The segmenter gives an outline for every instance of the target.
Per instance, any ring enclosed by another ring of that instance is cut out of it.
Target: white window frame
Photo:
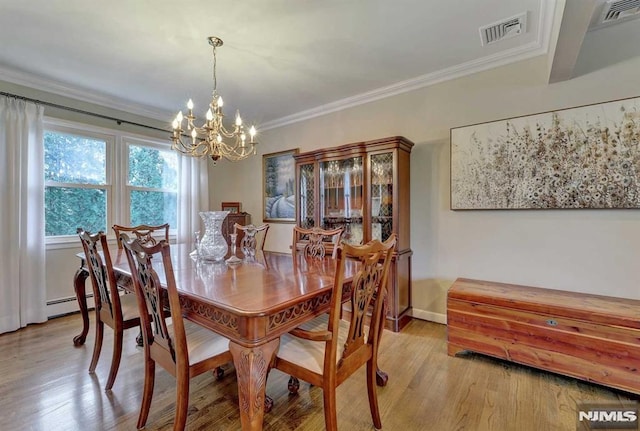
[[[128,225],[130,220],[128,178],[128,158],[129,144],[150,147],[166,150],[171,149],[171,145],[151,137],[75,122],[45,117],[44,122],[44,132],[50,131],[104,140],[106,144],[106,185],[84,185],[76,183],[57,183],[46,181],[42,188],[50,185],[55,186],[89,188],[103,188],[107,189],[106,232],[110,242],[115,243],[115,236],[111,227],[115,224]],[[62,235],[60,236],[46,236],[46,249],[77,248],[79,244],[77,235]],[[170,239],[175,241],[177,226],[170,226]],[[178,178],[178,194],[180,191],[180,178]],[[147,188],[140,188],[146,190],[156,190]]]
[[[123,172],[122,185],[119,195],[121,199],[119,219],[127,221],[127,224],[130,224],[130,206],[131,192],[137,190],[159,192],[174,192],[179,195],[180,189],[180,176],[178,170],[178,185],[176,191],[164,188],[155,188],[135,186],[129,185],[128,181],[129,165],[129,150],[130,146],[145,147],[164,151],[171,150],[171,145],[158,142],[157,140],[151,140],[127,135],[122,137],[122,141],[120,159]],[[177,226],[170,225],[170,235],[175,235],[177,231]],[[177,153],[178,169],[180,164],[179,155]]]

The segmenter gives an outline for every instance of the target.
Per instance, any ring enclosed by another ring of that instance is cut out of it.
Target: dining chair
[[[137,301],[134,295],[119,295],[106,236],[102,231],[92,235],[91,233],[79,227],[77,231],[83,247],[86,263],[92,284],[94,296],[96,323],[96,333],[93,353],[89,368],[89,373],[94,373],[98,362],[101,351],[105,324],[114,330],[114,342],[110,370],[105,389],[110,390],[114,383],[119,367],[122,353],[123,337],[124,330],[140,326]],[[102,256],[97,248],[100,243]]]
[[[170,225],[167,223],[160,225],[147,225],[143,224],[135,226],[126,226],[115,224],[112,227],[116,236],[117,245],[118,249],[122,249],[123,245],[120,236],[121,232],[132,234],[144,244],[148,244],[152,245],[157,243],[159,239],[163,239],[169,242],[169,231]],[[140,348],[143,344],[142,333],[140,332],[136,338],[136,343]]]
[[[257,227],[253,224],[245,225],[241,225],[235,222],[234,227],[234,233],[238,234],[238,231],[242,232],[243,234],[239,244],[241,250],[246,257],[255,256],[256,251],[263,251],[264,246],[269,228],[269,224],[263,224]]]
[[[384,243],[374,240],[364,245],[354,246],[344,243],[339,246],[336,252],[336,273],[329,313],[317,318],[281,337],[280,346],[275,359],[275,368],[323,389],[323,395],[326,430],[337,431],[336,396],[336,388],[361,367],[366,364],[366,375],[369,404],[374,426],[378,429],[382,427],[377,398],[376,375],[380,334],[384,327],[383,303],[386,295],[387,279],[397,237],[393,233]],[[341,320],[341,312],[345,273],[345,262],[348,258],[358,260],[362,263],[353,278],[349,292],[350,302],[353,311],[349,322]]]
[[[292,253],[295,265],[297,262],[296,257],[299,253],[304,257],[308,259],[323,259],[329,250],[331,253],[331,257],[335,259],[338,246],[339,246],[344,229],[343,228],[329,229],[324,229],[316,227],[310,228],[305,228],[293,226],[293,234]],[[288,389],[290,393],[297,393],[300,385],[299,379],[292,375],[288,382]]]
[[[145,224],[134,226],[124,226],[116,224],[112,227],[115,233],[117,242],[118,249],[123,249],[122,239],[121,241],[120,232],[128,233],[135,236],[141,243],[153,245],[157,243],[159,239],[163,239],[169,243],[169,231],[170,225],[166,223],[161,225],[145,225]]]
[[[302,253],[303,257],[324,258],[327,252],[330,251],[333,258],[335,258],[338,245],[339,245],[344,230],[343,228],[329,229],[324,229],[316,227],[308,229],[294,226],[293,231],[292,253],[295,258],[298,253]]]
[[[154,245],[145,245],[138,239],[130,240],[126,233],[121,233],[120,237],[124,247],[131,271],[135,293],[138,299],[139,314],[141,319],[144,347],[145,374],[141,407],[137,424],[138,429],[143,429],[147,421],[153,394],[155,378],[155,368],[157,363],[176,378],[176,409],[173,431],[184,430],[188,412],[190,378],[215,369],[232,361],[228,339],[183,318],[171,259],[169,243],[163,240]],[[162,287],[158,273],[152,262],[158,264],[162,263],[166,280],[166,290]],[[165,293],[168,298],[171,320],[168,324],[163,300]]]

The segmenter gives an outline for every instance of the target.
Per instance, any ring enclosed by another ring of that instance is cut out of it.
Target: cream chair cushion
[[[277,356],[282,359],[300,366],[318,374],[322,374],[324,365],[324,356],[326,343],[323,341],[312,341],[304,339],[288,334],[281,336],[280,346]],[[300,326],[300,328],[309,331],[315,331],[326,330],[328,326],[328,314],[324,314]],[[349,326],[348,321],[340,320],[340,327],[338,337],[338,343],[339,349],[344,345],[348,334]],[[341,357],[341,350],[339,350],[336,358],[337,363]]]
[[[187,348],[189,361],[189,365],[195,364],[212,357],[223,353],[229,349],[229,340],[202,326],[184,319],[185,330],[187,341]],[[169,317],[167,320],[167,328],[170,334],[173,334],[173,325]]]

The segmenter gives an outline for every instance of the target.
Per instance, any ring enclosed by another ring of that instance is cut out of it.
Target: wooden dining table
[[[242,430],[261,430],[263,422],[266,379],[269,366],[279,345],[280,336],[307,321],[329,310],[335,274],[335,261],[331,258],[308,260],[301,256],[270,252],[258,252],[254,258],[235,265],[229,265],[195,260],[189,255],[190,249],[184,244],[171,244],[172,261],[182,309],[186,318],[227,337],[237,375],[239,404]],[[88,276],[83,253],[78,253],[81,265],[74,277],[74,287],[83,319],[83,331],[74,338],[74,345],[84,344],[89,328],[89,321],[85,290],[85,282]],[[124,250],[115,248],[110,250],[118,285],[131,291],[131,274]],[[357,263],[347,260],[343,301],[351,294],[351,282]],[[162,266],[159,261],[157,269],[161,282],[165,280]]]

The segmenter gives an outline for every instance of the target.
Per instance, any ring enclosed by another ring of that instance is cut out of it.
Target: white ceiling
[[[588,32],[588,27],[605,0],[250,0],[195,0],[187,1],[149,0],[113,0],[99,3],[82,0],[0,0],[0,80],[27,86],[167,121],[167,126],[177,111],[184,108],[187,98],[194,98],[196,115],[203,116],[212,92],[212,56],[207,36],[219,36],[225,43],[218,51],[218,91],[225,99],[225,111],[230,117],[239,107],[244,118],[265,128],[376,99],[481,70],[549,52],[555,47],[554,32],[559,34],[554,62],[560,80],[607,65],[597,63],[622,61],[625,57],[639,55],[640,20]],[[524,12],[527,16],[527,33],[482,47],[478,28]],[[561,27],[554,25],[554,14],[562,13],[565,3],[573,8],[571,15],[588,17],[573,23],[565,16]],[[601,57],[598,51],[611,44],[620,33],[634,41]],[[579,54],[584,43],[591,51]]]

